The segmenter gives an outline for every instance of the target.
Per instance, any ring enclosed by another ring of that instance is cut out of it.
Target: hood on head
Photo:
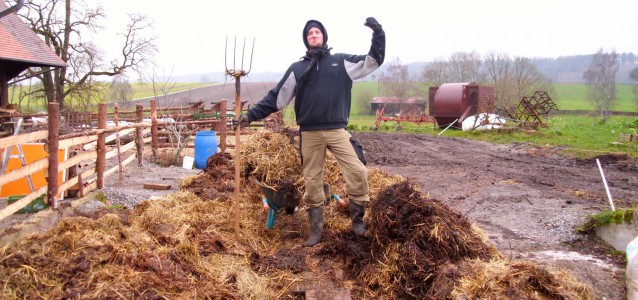
[[[312,27],[316,27],[322,32],[323,36],[323,45],[327,44],[328,37],[327,32],[324,27],[322,23],[316,20],[309,20],[306,24],[303,29],[303,40],[304,44],[308,50],[310,48],[307,40],[307,36],[309,31]]]

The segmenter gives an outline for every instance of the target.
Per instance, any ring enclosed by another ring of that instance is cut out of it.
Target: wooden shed
[[[57,68],[66,66],[65,62],[45,43],[13,12],[0,18],[0,107],[4,107],[9,103],[8,82],[30,67],[50,67]],[[10,8],[4,2],[0,1],[0,14]]]
[[[395,114],[399,113],[404,114],[421,114],[425,111],[426,103],[425,99],[421,97],[411,97],[407,98],[393,97],[375,97],[370,100],[370,114],[375,114],[377,110],[384,107],[384,113],[389,114]]]

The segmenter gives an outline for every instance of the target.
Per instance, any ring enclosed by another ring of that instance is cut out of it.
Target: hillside
[[[584,83],[582,76],[585,70],[589,67],[595,54],[583,55],[563,56],[555,58],[531,58],[532,61],[543,75],[555,83]],[[629,72],[633,69],[638,67],[638,57],[632,53],[619,53],[620,65],[617,75],[616,83],[621,84],[636,84],[629,78]],[[174,79],[179,82],[200,82],[203,80],[210,82],[223,82],[228,80],[223,72],[217,72],[206,74],[195,74],[178,76]],[[248,82],[278,82],[285,72],[281,72],[254,72],[242,80]],[[406,64],[408,71],[411,77],[418,81],[424,68],[429,62],[414,62]],[[376,72],[372,75],[366,77],[361,81],[375,81],[382,73],[386,73],[391,61],[388,61]]]

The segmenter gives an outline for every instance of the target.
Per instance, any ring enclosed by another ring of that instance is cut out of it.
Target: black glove
[[[365,22],[364,25],[371,28],[375,32],[382,29],[382,27],[374,17],[368,17]]]
[[[247,127],[251,122],[246,114],[241,114],[239,118],[240,119],[233,119],[233,125],[238,125],[238,124],[242,127]]]

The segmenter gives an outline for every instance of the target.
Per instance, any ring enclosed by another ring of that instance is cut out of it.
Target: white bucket
[[[185,169],[193,169],[194,161],[194,157],[186,156],[185,155],[183,159],[183,163],[182,167]]]

